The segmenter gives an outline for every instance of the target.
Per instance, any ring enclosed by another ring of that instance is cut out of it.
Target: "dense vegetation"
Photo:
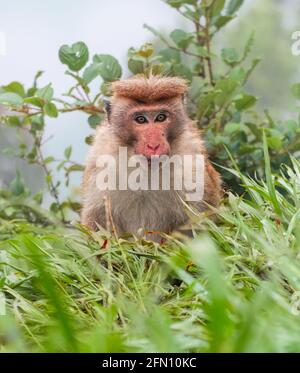
[[[38,166],[44,171],[47,190],[32,196],[17,170],[15,179],[0,193],[0,311],[0,351],[91,351],[95,352],[132,351],[299,351],[300,311],[300,274],[299,263],[300,237],[300,122],[292,119],[284,121],[274,120],[266,110],[264,119],[254,111],[257,98],[246,92],[245,86],[259,60],[246,61],[255,38],[251,34],[242,53],[227,46],[218,53],[214,49],[214,36],[234,18],[244,0],[168,0],[169,5],[179,11],[192,25],[193,31],[175,30],[166,36],[146,25],[156,38],[155,47],[149,43],[137,49],[130,48],[128,52],[128,67],[132,73],[179,75],[188,79],[191,87],[187,100],[189,112],[203,130],[212,160],[218,165],[226,183],[227,192],[215,222],[203,216],[192,216],[194,239],[187,239],[176,233],[160,245],[131,237],[113,237],[106,232],[91,233],[70,218],[81,208],[77,200],[60,198],[62,182],[69,186],[71,172],[81,172],[83,167],[72,160],[72,147],[65,148],[64,159],[57,160],[43,155],[44,133],[47,117],[55,117],[79,110],[88,114],[88,123],[93,130],[101,121],[103,114],[103,99],[110,94],[109,83],[123,76],[121,66],[113,56],[97,53],[89,63],[89,50],[83,42],[61,47],[58,59],[68,67],[67,74],[74,78],[74,84],[63,97],[56,97],[51,83],[39,88],[39,71],[31,87],[27,88],[17,81],[0,87],[1,126],[13,128],[22,136],[17,149],[4,149],[5,153],[16,156]],[[56,168],[64,170],[65,180],[56,180],[52,171]],[[46,192],[53,198],[49,210],[43,202]],[[300,84],[291,87],[295,97],[300,99]],[[101,79],[100,90],[93,91],[90,84]]]

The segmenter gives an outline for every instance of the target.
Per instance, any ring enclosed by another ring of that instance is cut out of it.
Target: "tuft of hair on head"
[[[170,77],[152,76],[148,77],[142,76],[134,76],[134,77],[122,80],[117,81],[112,84],[113,98],[124,97],[139,101],[146,102],[151,102],[179,97],[182,97],[187,90],[188,86],[186,80],[178,77]]]

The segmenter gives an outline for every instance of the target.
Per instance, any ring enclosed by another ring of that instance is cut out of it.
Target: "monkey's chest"
[[[141,231],[152,231],[169,232],[186,223],[187,219],[184,206],[177,193],[168,191],[160,191],[138,191],[134,192],[130,191],[124,191],[121,196],[111,196],[112,201],[112,213],[114,222],[120,231],[125,232],[129,232],[137,234]]]

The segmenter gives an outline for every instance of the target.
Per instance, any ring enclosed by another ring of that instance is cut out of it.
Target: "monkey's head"
[[[187,89],[187,85],[184,79],[169,77],[159,77],[153,76],[149,78],[141,77],[136,77],[112,83],[113,95],[112,99],[107,108],[107,114],[108,120],[114,132],[118,137],[122,145],[131,149],[134,154],[143,155],[149,159],[153,156],[167,155],[171,152],[172,144],[185,129],[187,121],[187,117],[183,101],[183,97]]]

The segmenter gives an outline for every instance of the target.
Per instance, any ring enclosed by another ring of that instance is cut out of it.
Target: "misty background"
[[[68,0],[62,1],[54,0],[46,2],[35,0],[20,1],[16,0],[8,1],[0,0],[0,31],[6,35],[6,55],[0,55],[0,85],[5,85],[12,81],[20,81],[27,87],[31,84],[35,73],[39,70],[46,71],[38,83],[42,86],[52,82],[56,97],[61,96],[72,83],[72,79],[64,74],[66,67],[59,62],[58,51],[61,45],[83,40],[89,48],[91,58],[96,53],[110,54],[118,59],[123,68],[123,78],[129,75],[126,65],[128,47],[137,47],[148,41],[155,41],[152,34],[142,27],[146,23],[167,35],[175,28],[188,28],[189,26],[176,11],[161,0]],[[295,117],[296,100],[290,95],[290,85],[294,82],[300,82],[299,68],[300,64],[300,56],[293,56],[291,52],[291,34],[300,28],[300,21],[298,17],[300,9],[299,0],[245,0],[245,5],[241,8],[238,18],[225,27],[213,45],[213,52],[218,53],[222,47],[235,47],[240,54],[251,31],[255,31],[255,41],[251,56],[259,56],[263,59],[249,80],[248,89],[259,98],[258,106],[261,113],[266,107],[274,117],[280,119]],[[73,146],[72,159],[83,164],[88,148],[83,139],[93,131],[88,127],[86,114],[78,112],[62,114],[56,119],[47,118],[45,138],[49,139],[45,145],[45,155],[52,155],[56,158],[62,158],[64,150],[69,145]],[[35,166],[29,166],[21,161],[0,154],[0,184],[7,185],[15,176],[16,168],[20,169],[27,185],[35,192],[42,186],[42,172]],[[13,130],[8,130],[0,126],[0,153],[9,146],[17,144],[19,135]],[[80,184],[80,176],[74,176],[69,190],[64,190],[64,194],[76,193]]]

